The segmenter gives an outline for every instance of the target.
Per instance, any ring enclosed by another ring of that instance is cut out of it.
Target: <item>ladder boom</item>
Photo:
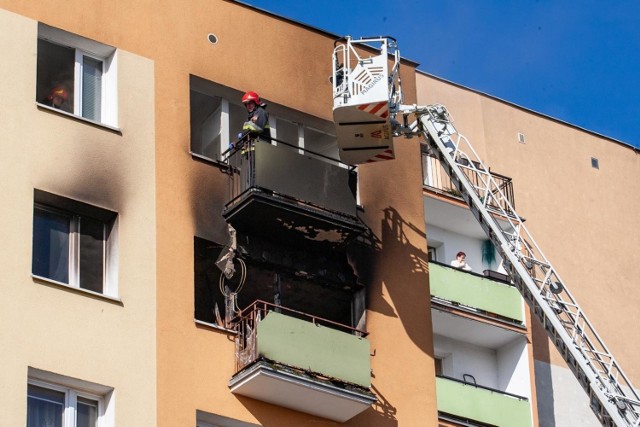
[[[499,184],[485,166],[468,140],[455,129],[452,119],[443,105],[402,105],[402,91],[399,68],[400,56],[395,38],[387,37],[364,38],[357,40],[346,37],[336,41],[333,56],[333,113],[340,156],[345,163],[354,164],[393,159],[393,138],[399,136],[423,136],[485,232],[504,260],[506,269],[514,283],[589,396],[591,407],[603,426],[640,427],[640,399],[629,380],[573,296],[525,226]]]
[[[640,400],[631,383],[550,262],[544,255],[503,191],[466,138],[457,132],[445,107],[440,105],[422,106],[401,106],[400,110],[404,115],[415,114],[417,119],[412,126],[414,132],[421,133],[440,160],[445,170],[505,262],[506,270],[538,319],[590,398],[593,410],[603,426],[640,426]]]

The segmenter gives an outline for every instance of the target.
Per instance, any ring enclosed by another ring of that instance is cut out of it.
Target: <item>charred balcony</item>
[[[241,233],[264,237],[288,245],[297,246],[315,243],[321,246],[334,247],[342,244],[364,231],[365,227],[357,218],[356,191],[357,177],[356,172],[335,160],[280,141],[276,145],[255,139],[231,150],[227,158],[230,176],[230,199],[223,209],[223,218]]]

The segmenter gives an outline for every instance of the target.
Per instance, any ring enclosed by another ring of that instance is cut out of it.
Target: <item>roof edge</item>
[[[344,37],[344,35],[339,35],[322,29],[285,16],[277,14],[268,10],[252,5],[241,0],[224,0],[227,2],[259,12],[276,19],[284,21],[288,23],[296,25],[324,36],[330,37],[336,40]],[[417,68],[420,64],[413,60],[401,56],[400,58],[402,62],[413,66]],[[373,50],[379,50],[375,48],[371,47]]]
[[[516,108],[567,126],[604,139],[631,149],[638,154],[640,154],[640,148],[606,135],[590,130],[569,122],[554,117],[511,102],[479,90],[471,88],[421,70],[416,69],[417,73],[457,87],[489,98]]]

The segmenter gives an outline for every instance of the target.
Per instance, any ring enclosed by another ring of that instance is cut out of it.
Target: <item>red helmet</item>
[[[245,104],[249,102],[253,102],[257,105],[260,105],[260,98],[259,96],[256,92],[250,91],[244,94],[242,98],[242,103]]]
[[[54,97],[59,97],[66,101],[68,100],[68,94],[66,90],[62,87],[58,86],[53,88],[47,98],[52,101]]]

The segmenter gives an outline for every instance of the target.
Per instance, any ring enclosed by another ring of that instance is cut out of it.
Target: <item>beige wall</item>
[[[3,268],[0,283],[3,295],[0,310],[0,384],[0,425],[25,425],[27,370],[31,367],[113,387],[117,403],[116,424],[150,426],[156,423],[155,372],[155,280],[156,276],[154,190],[154,81],[152,61],[125,51],[118,52],[120,134],[36,107],[35,101],[37,22],[0,9],[0,44],[4,55],[0,67],[0,127],[3,133],[0,149],[0,191],[4,213],[0,231],[4,243],[0,249]],[[37,281],[31,278],[31,258],[34,188],[43,190],[118,212],[118,282],[120,303]]]
[[[27,21],[21,38],[18,30],[2,43],[9,44],[24,72],[11,76],[27,95],[11,126],[24,135],[26,122],[43,121],[28,129],[39,138],[19,138],[37,142],[40,151],[11,147],[10,153],[30,167],[9,174],[16,187],[24,187],[16,204],[26,213],[11,221],[22,221],[19,230],[30,230],[33,185],[121,212],[121,241],[138,224],[131,246],[144,241],[144,248],[122,248],[120,256],[122,307],[33,284],[28,276],[17,282],[47,295],[39,298],[45,313],[62,303],[50,304],[51,299],[89,300],[79,310],[100,310],[100,317],[115,317],[113,332],[120,334],[116,344],[131,348],[129,354],[95,345],[98,360],[114,353],[148,362],[143,365],[120,363],[120,374],[142,390],[157,389],[157,413],[157,426],[194,426],[196,409],[269,426],[330,425],[334,423],[230,394],[227,384],[233,372],[234,352],[232,335],[194,325],[193,235],[223,242],[225,225],[220,213],[227,196],[226,176],[216,167],[193,160],[189,154],[189,77],[190,73],[241,91],[256,90],[268,101],[331,121],[330,61],[333,38],[229,2],[207,0],[143,2],[86,0],[39,2],[0,0],[0,7],[132,53],[121,55],[120,136],[68,120],[37,110],[33,104],[34,82],[19,76],[35,74],[35,21]],[[436,418],[431,329],[429,322],[428,279],[423,265],[426,249],[420,188],[398,194],[398,188],[409,188],[419,181],[420,166],[417,141],[398,148],[399,161],[388,167],[376,165],[362,167],[364,218],[382,244],[380,253],[368,254],[378,265],[368,264],[369,296],[368,328],[376,355],[372,360],[375,377],[373,383],[381,403],[346,425],[436,425]],[[82,151],[82,165],[51,151],[52,137],[44,129],[52,121],[63,135],[71,134],[76,142],[103,140],[112,146]],[[110,382],[106,372],[70,366],[65,352],[55,363],[43,354],[39,368],[54,370],[124,389],[118,376]],[[70,175],[46,174],[32,162],[53,157]],[[402,70],[407,102],[414,102],[415,82],[410,65]],[[125,286],[124,274],[131,262],[135,267],[136,288]],[[156,278],[155,326],[148,323],[153,320],[153,283],[146,280]],[[141,356],[155,343],[157,360]],[[29,270],[29,254],[20,257],[24,276]],[[94,186],[104,187],[105,199],[95,200]],[[31,44],[28,50],[18,48],[10,39],[18,39]],[[24,388],[24,371],[9,384]],[[120,405],[134,405],[119,393],[117,410],[121,417]],[[214,33],[220,38],[217,45],[209,44],[207,34]],[[149,418],[131,425],[154,425],[155,421]],[[30,240],[21,239],[23,251],[29,251]],[[15,364],[25,364],[26,357],[13,356]],[[126,123],[130,114],[145,123]],[[24,392],[14,403],[24,409]],[[148,415],[156,408],[151,402],[144,406]],[[127,316],[145,318],[131,325]],[[93,324],[78,326],[87,334]],[[131,293],[143,300],[137,306]],[[114,171],[123,171],[114,183]],[[146,181],[155,173],[155,183]],[[135,90],[124,90],[135,82]],[[408,265],[404,255],[413,257]]]

